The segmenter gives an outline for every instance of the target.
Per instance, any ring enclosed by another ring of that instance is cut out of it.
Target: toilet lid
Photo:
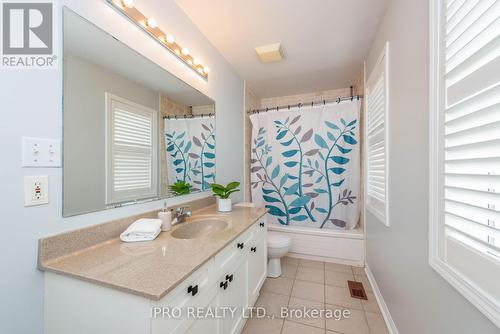
[[[283,235],[271,232],[268,232],[267,242],[268,246],[273,247],[286,247],[290,245],[291,243],[291,238]]]

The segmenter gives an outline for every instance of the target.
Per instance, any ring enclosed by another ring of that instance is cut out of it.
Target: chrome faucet
[[[178,207],[175,211],[174,218],[178,219],[177,220],[177,223],[180,223],[185,222],[186,218],[186,217],[190,217],[192,215],[192,211],[191,211],[189,206],[180,206],[182,207]]]

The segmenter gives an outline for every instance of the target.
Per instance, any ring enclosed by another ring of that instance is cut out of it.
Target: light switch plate
[[[23,137],[23,167],[61,167],[61,144],[60,140],[43,138]]]
[[[49,201],[48,176],[24,176],[25,200],[25,206],[32,206],[36,205],[47,204]]]

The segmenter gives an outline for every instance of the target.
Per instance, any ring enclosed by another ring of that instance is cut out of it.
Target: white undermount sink
[[[171,233],[172,237],[179,239],[192,239],[205,236],[226,229],[228,225],[227,221],[217,218],[194,218],[189,221],[185,223],[181,223],[182,225],[180,226]]]

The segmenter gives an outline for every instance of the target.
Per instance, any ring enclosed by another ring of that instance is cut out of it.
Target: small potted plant
[[[240,186],[240,182],[232,182],[225,186],[218,184],[210,184],[211,188],[214,194],[217,198],[218,211],[223,212],[228,212],[232,210],[232,202],[229,196],[233,193],[238,191],[241,189],[236,189]]]
[[[184,181],[178,181],[171,185],[170,186],[171,191],[176,195],[176,196],[188,194],[190,193],[190,189],[192,186],[192,185]]]

